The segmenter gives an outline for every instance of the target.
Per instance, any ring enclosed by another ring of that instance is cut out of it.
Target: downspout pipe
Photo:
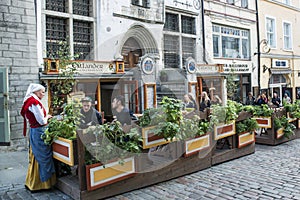
[[[256,12],[256,22],[257,38],[257,46],[258,50],[257,48],[258,62],[257,60],[258,68],[258,92],[260,92],[260,87],[261,71],[261,60],[260,43],[260,38],[259,23],[258,6],[258,0],[255,0]]]
[[[201,10],[202,26],[202,37],[203,53],[203,60],[207,65],[208,63],[206,57],[206,52],[205,54],[206,48],[206,42],[205,37],[205,33],[204,29],[205,30],[204,15],[204,0],[201,0]]]

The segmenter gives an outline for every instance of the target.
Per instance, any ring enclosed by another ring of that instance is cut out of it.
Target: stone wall
[[[19,115],[24,95],[30,82],[38,82],[38,73],[40,65],[38,64],[37,57],[37,47],[36,22],[35,5],[34,0],[0,0],[0,9],[1,13],[0,18],[0,67],[4,67],[8,68],[9,92],[9,103],[10,125],[10,131],[11,147],[8,149],[19,149],[26,146],[26,139],[22,136],[23,122],[23,118]]]

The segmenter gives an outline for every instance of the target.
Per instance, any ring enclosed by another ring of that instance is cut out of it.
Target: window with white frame
[[[193,17],[181,14],[173,13],[166,13],[166,16],[164,28],[164,64],[166,68],[179,68],[185,64],[187,58],[191,57],[195,59],[196,43],[196,22],[195,17]]]
[[[59,46],[59,42],[67,42],[70,46],[71,55],[80,55],[75,59],[84,60],[90,60],[94,58],[93,54],[94,38],[93,34],[94,26],[93,28],[94,21],[92,8],[93,8],[92,0],[71,0],[67,1],[61,0],[46,0],[45,12],[45,33],[46,57],[57,57],[57,53]]]
[[[291,1],[290,3],[290,0],[283,0],[283,3],[289,5],[290,5]]]
[[[234,27],[223,26],[214,24],[213,27],[213,53],[215,58],[233,58],[246,59],[250,59],[250,44],[249,39],[250,31],[248,30],[238,28]]]
[[[227,3],[234,5],[234,0],[226,0]]]
[[[289,50],[293,49],[292,48],[292,44],[291,31],[291,25],[290,23],[284,22],[283,24],[284,44],[284,49]]]
[[[150,7],[150,0],[132,0],[132,4],[134,5],[143,7],[148,8]]]
[[[276,48],[276,43],[275,26],[275,19],[273,18],[267,17],[266,20],[266,27],[267,39],[270,47]]]
[[[241,0],[241,7],[244,8],[248,8],[248,0]]]

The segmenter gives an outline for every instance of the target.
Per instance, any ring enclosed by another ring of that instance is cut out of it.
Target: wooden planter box
[[[52,145],[53,155],[54,158],[62,162],[71,166],[73,166],[78,163],[76,157],[74,157],[76,149],[76,140],[71,140],[59,137],[58,139],[53,141]]]
[[[284,136],[284,128],[279,128],[276,132],[276,138],[278,139]]]
[[[87,190],[90,191],[97,189],[102,187],[125,179],[134,175],[135,173],[135,161],[134,157],[124,159],[124,164],[121,164],[117,161],[107,164],[105,166],[99,163],[90,165],[86,165]]]
[[[155,135],[154,128],[155,130],[156,126],[152,126],[150,127],[142,128],[143,147],[143,149],[146,149],[160,145],[167,144],[171,142],[167,140],[166,140],[161,136]]]
[[[202,150],[206,149],[210,147],[210,136],[211,135],[208,134],[195,138],[187,140],[184,143],[184,157],[187,157],[197,153]]]
[[[238,136],[238,148],[240,148],[246,146],[250,144],[255,143],[255,135],[254,131],[249,131],[251,132],[247,132],[239,133]]]
[[[235,134],[235,122],[233,121],[232,123],[220,125],[215,125],[214,128],[214,139],[216,140],[224,138]]]
[[[254,120],[255,118],[257,122],[259,127],[262,128],[272,128],[271,117],[253,117]]]

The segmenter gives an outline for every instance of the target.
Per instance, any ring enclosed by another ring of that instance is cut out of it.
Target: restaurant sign
[[[77,61],[75,65],[74,63],[73,65],[76,69],[76,72],[80,74],[104,74],[115,73],[116,71],[115,62],[106,62],[88,61]]]
[[[248,64],[224,64],[224,72],[226,73],[233,72],[248,73],[250,72],[250,69]]]
[[[223,71],[222,65],[217,64],[215,65],[205,65],[197,64],[196,67],[196,73],[199,74],[207,74],[218,73]]]

